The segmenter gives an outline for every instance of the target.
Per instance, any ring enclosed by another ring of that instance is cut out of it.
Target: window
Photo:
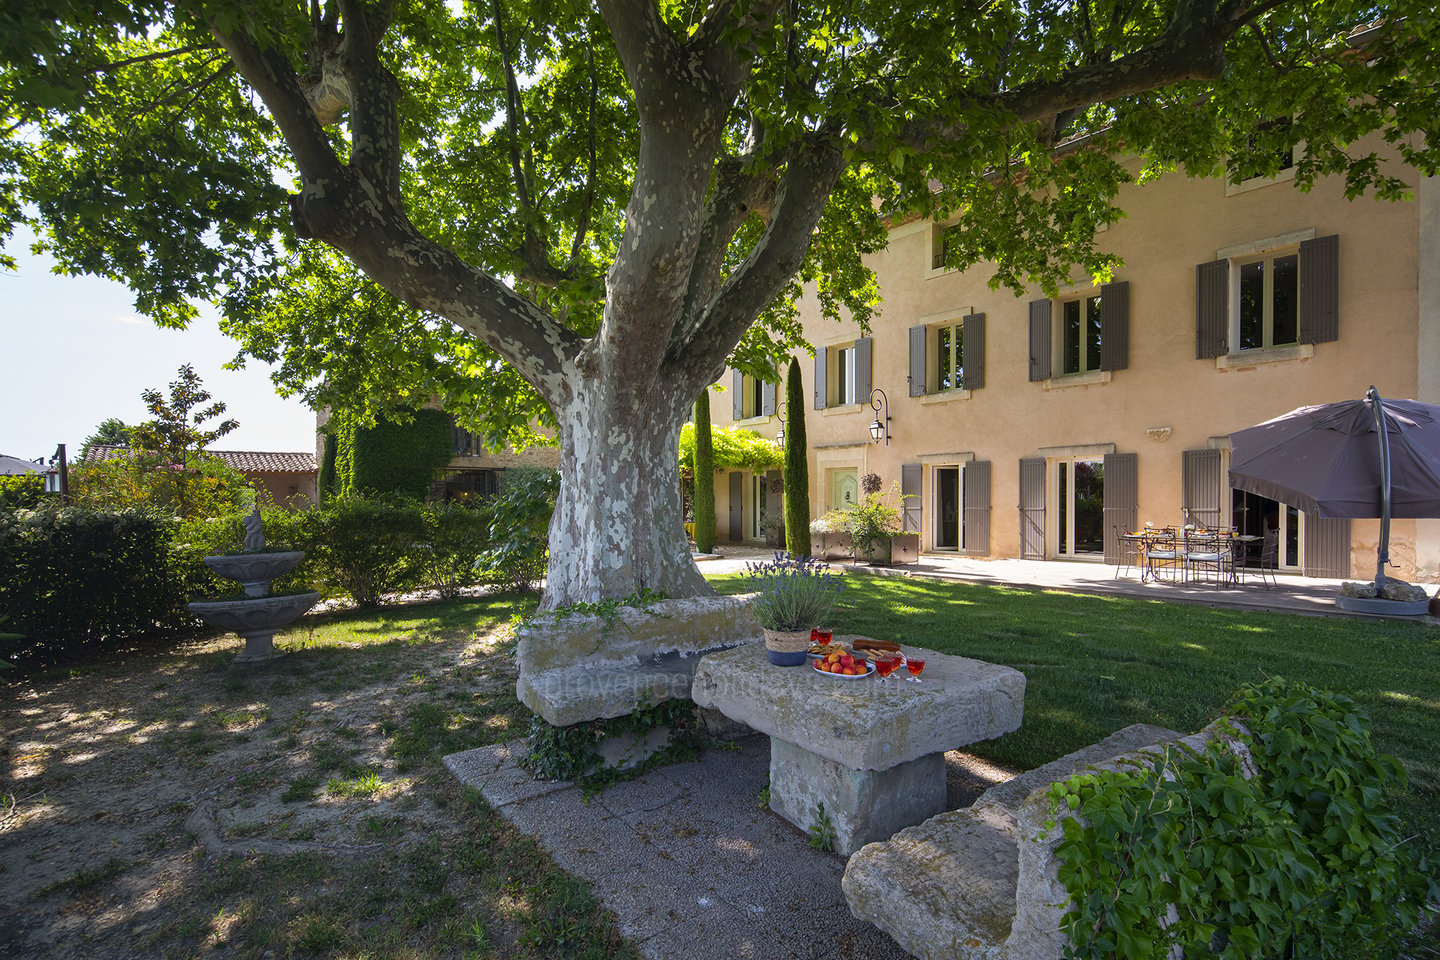
[[[1334,341],[1339,338],[1339,236],[1312,237],[1313,231],[1307,230],[1218,250],[1219,259],[1196,266],[1196,359],[1222,358],[1247,352],[1246,361],[1291,358],[1299,346]],[[1259,352],[1281,347],[1268,356]]]
[[[732,419],[737,422],[746,419],[771,416],[775,413],[776,403],[776,385],[734,369],[732,373]]]
[[[1295,157],[1300,145],[1294,141],[1291,118],[1284,117],[1259,124],[1246,139],[1246,146],[1239,156],[1231,157],[1227,172],[1227,196],[1254,188],[1292,179],[1295,171]]]
[[[985,313],[972,313],[961,315],[959,311],[952,311],[938,318],[938,322],[917,325],[908,329],[909,351],[908,379],[910,396],[915,397],[981,389],[984,385],[985,343]]]
[[[1101,352],[1103,328],[1101,314],[1102,295],[1093,295],[1060,302],[1058,335],[1062,357],[1062,375],[1083,373],[1101,370]]]
[[[963,324],[957,323],[935,327],[935,340],[936,344],[933,380],[937,392],[955,389],[965,389],[964,370],[964,352],[963,347],[964,335]]]
[[[944,226],[937,224],[933,227],[931,234],[931,271],[943,271],[947,269],[947,262],[952,248],[958,237],[959,224]]]
[[[1104,284],[1097,293],[1087,293],[1062,300],[1057,304],[1047,299],[1031,301],[1029,305],[1029,334],[1030,338],[1029,381],[1046,381],[1058,376],[1079,376],[1084,374],[1122,370],[1128,368],[1128,321],[1129,311],[1128,280]]]
[[[862,338],[852,342],[817,348],[815,360],[815,408],[842,407],[868,402],[871,391],[872,342],[870,338]]]
[[[1298,252],[1290,252],[1237,263],[1238,283],[1236,313],[1238,321],[1238,345],[1241,350],[1257,349],[1299,343],[1298,312]]]
[[[830,377],[829,406],[838,406],[860,403],[857,397],[857,372],[856,365],[857,355],[855,345],[840,346],[831,351],[832,355]]]

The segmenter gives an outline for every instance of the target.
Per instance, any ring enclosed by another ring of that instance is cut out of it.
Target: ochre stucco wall
[[[1387,397],[1412,397],[1440,390],[1434,371],[1440,363],[1440,281],[1428,277],[1422,323],[1420,265],[1425,255],[1431,272],[1440,268],[1440,189],[1422,183],[1419,202],[1345,201],[1341,182],[1326,179],[1305,195],[1285,181],[1228,196],[1225,182],[1172,173],[1149,185],[1125,187],[1117,203],[1129,216],[1098,236],[1100,246],[1124,259],[1114,278],[1130,282],[1129,366],[1101,382],[1050,389],[1028,381],[1027,301],[1044,295],[1036,289],[1021,297],[987,287],[988,269],[938,273],[930,269],[932,224],[916,221],[892,229],[889,247],[869,258],[885,300],[873,328],[872,384],[888,394],[892,439],[890,446],[868,443],[869,406],[817,411],[811,407],[813,360],[800,354],[811,456],[812,514],[824,510],[827,470],[844,467],[879,474],[887,486],[901,478],[901,464],[951,462],[968,454],[991,463],[991,557],[1018,555],[1019,461],[1053,447],[1093,445],[1138,454],[1139,520],[1161,524],[1181,521],[1183,450],[1225,446],[1227,434],[1301,406],[1360,397],[1372,383]],[[1230,247],[1298,233],[1339,236],[1340,339],[1294,350],[1298,358],[1252,363],[1195,358],[1195,267]],[[908,327],[971,311],[986,313],[986,385],[963,399],[908,397]],[[1426,579],[1440,579],[1440,553],[1433,521],[1396,521],[1392,530],[1393,575]],[[855,324],[822,321],[811,300],[802,307],[806,334],[817,347],[843,343],[862,335]],[[1378,523],[1353,522],[1351,576],[1367,579],[1373,572]],[[711,394],[715,425],[732,424],[729,393]],[[929,548],[932,472],[925,470],[923,544]],[[716,485],[721,536],[728,513],[723,474]],[[773,417],[744,423],[769,438],[780,426]],[[1168,438],[1158,442],[1146,433],[1148,428],[1168,428]],[[1076,276],[1075,291],[1092,288],[1090,280]]]

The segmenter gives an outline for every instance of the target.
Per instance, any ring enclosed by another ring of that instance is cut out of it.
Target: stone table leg
[[[887,839],[903,827],[915,825],[945,810],[946,782],[944,753],[930,754],[881,771],[853,770],[779,738],[771,737],[770,808],[806,832],[819,821],[818,805],[823,803],[835,835],[835,852],[847,857],[867,843]]]

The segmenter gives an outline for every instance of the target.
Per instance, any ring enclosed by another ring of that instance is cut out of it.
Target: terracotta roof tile
[[[305,452],[275,452],[210,450],[206,452],[219,456],[228,466],[246,473],[314,473],[317,469],[314,453]],[[84,462],[98,462],[125,455],[130,448],[119,446],[95,444],[90,447]]]

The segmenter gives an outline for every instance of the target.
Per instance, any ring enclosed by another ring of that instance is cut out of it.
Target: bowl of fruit
[[[843,679],[857,679],[867,676],[876,668],[864,655],[857,654],[843,648],[839,648],[825,653],[812,659],[812,669],[828,676]]]

